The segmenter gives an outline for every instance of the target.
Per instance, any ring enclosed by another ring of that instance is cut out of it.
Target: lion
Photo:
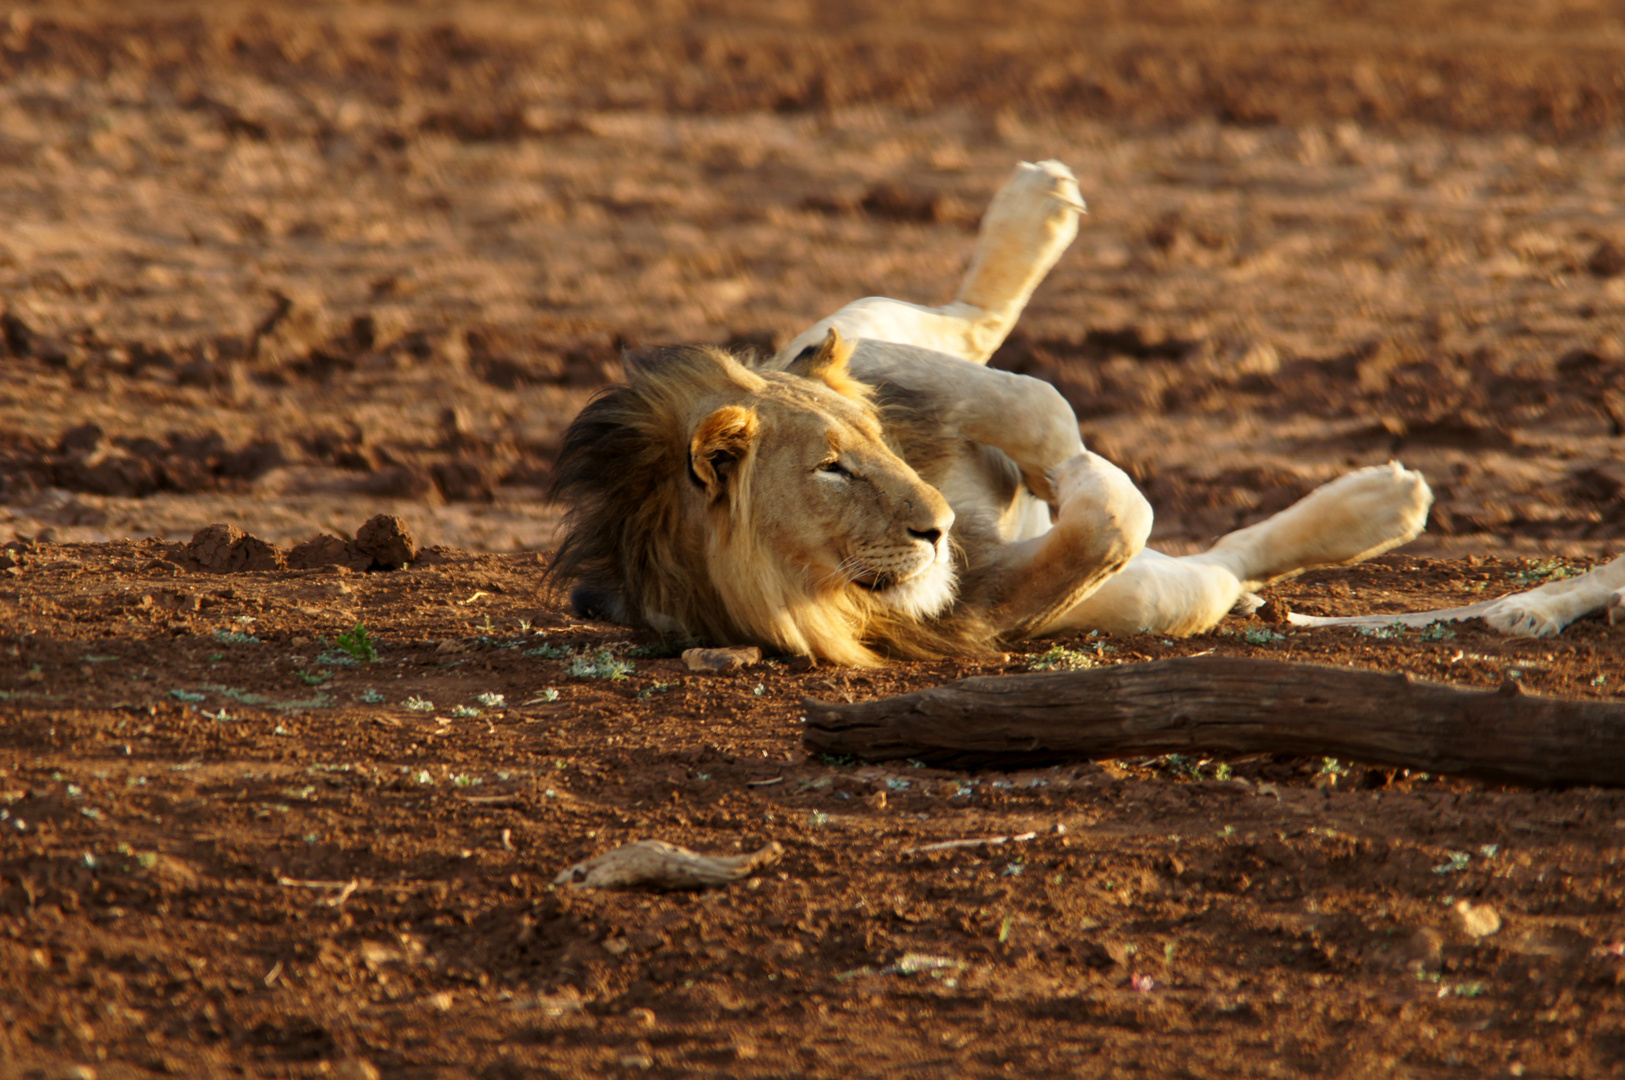
[[[1006,642],[1079,630],[1182,635],[1204,632],[1266,585],[1309,568],[1357,562],[1415,538],[1424,528],[1432,494],[1421,474],[1394,463],[1350,472],[1261,523],[1228,534],[1203,553],[1174,558],[1147,548],[1153,509],[1122,469],[1084,447],[1073,410],[1052,385],[985,365],[1073,236],[1085,207],[1072,173],[1058,162],[1021,163],[984,215],[973,259],[954,301],[936,309],[873,296],[848,305],[766,358],[704,346],[651,347],[625,356],[626,381],[595,396],[566,430],[551,495],[567,506],[566,531],[548,576],[570,583],[576,611],[672,636],[745,644],[844,665],[991,652]],[[1625,557],[1576,590],[1592,602],[1596,588],[1625,586]]]

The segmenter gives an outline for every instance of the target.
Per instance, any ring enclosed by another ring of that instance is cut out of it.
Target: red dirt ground
[[[1058,157],[1076,169],[1092,215],[996,363],[1052,379],[1076,406],[1089,444],[1131,468],[1158,510],[1157,545],[1190,551],[1349,467],[1397,457],[1427,473],[1439,498],[1425,538],[1364,567],[1312,573],[1271,593],[1296,611],[1357,613],[1469,602],[1583,569],[1625,547],[1625,140],[1625,27],[1604,2],[1260,5],[904,2],[887,8],[787,3],[163,3],[0,6],[0,506],[0,733],[0,1077],[966,1076],[1605,1077],[1625,1072],[1625,795],[1613,790],[1530,791],[1325,760],[1158,758],[981,774],[805,758],[799,739],[801,698],[864,699],[980,673],[1028,671],[1050,642],[995,661],[802,670],[777,658],[727,676],[693,676],[656,641],[570,616],[540,580],[558,517],[540,498],[560,430],[633,341],[775,342],[866,292],[940,303],[965,265],[979,209],[1016,160]],[[1592,619],[1549,641],[1508,641],[1473,623],[1442,633],[1287,632],[1238,617],[1196,639],[1076,638],[1060,644],[1096,664],[1212,652],[1353,665],[1460,683],[1620,701],[1625,636]],[[700,894],[580,894],[550,885],[562,867],[645,836],[729,854],[777,839],[786,858],[750,882]],[[218,520],[265,539],[251,568],[213,573],[179,545]],[[360,524],[397,513],[429,548],[405,569],[381,570]],[[1495,909],[1499,931],[1474,938],[1452,914],[1459,900]],[[910,854],[923,843],[1031,833],[1007,844]],[[292,545],[325,530],[348,542],[287,564]],[[631,668],[619,679],[570,672],[602,651]],[[361,622],[377,660],[356,664],[337,641]]]

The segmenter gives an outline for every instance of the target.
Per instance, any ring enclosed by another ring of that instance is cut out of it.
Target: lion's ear
[[[832,389],[845,396],[861,398],[865,396],[865,388],[849,375],[848,364],[855,346],[843,340],[835,328],[831,327],[820,346],[808,346],[787,367],[788,372],[804,378],[821,380]]]
[[[755,439],[759,425],[755,411],[738,406],[724,406],[703,419],[695,429],[690,443],[689,466],[692,479],[714,498],[721,494],[732,479]]]

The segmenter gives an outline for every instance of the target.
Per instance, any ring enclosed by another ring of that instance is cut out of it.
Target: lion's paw
[[[1048,470],[1049,481],[1056,494],[1059,518],[1104,533],[1114,533],[1135,550],[1142,547],[1151,529],[1153,514],[1149,503],[1125,472],[1105,458],[1086,450]]]
[[[1396,461],[1385,465],[1362,468],[1318,488],[1292,509],[1303,508],[1307,519],[1318,523],[1325,562],[1349,562],[1373,556],[1416,537],[1424,530],[1433,492],[1420,473],[1403,467]]]
[[[1491,605],[1481,616],[1490,627],[1506,635],[1518,637],[1547,637],[1559,634],[1574,617],[1568,606],[1532,593],[1524,593],[1506,597]]]
[[[983,232],[990,237],[1012,239],[1018,248],[1031,251],[1044,245],[1057,233],[1070,228],[1075,232],[1077,217],[1085,205],[1073,173],[1060,161],[1048,160],[1036,164],[1021,162],[1007,183],[994,197],[984,218]]]

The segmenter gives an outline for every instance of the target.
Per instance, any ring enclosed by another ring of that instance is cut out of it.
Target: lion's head
[[[549,571],[553,578],[578,582],[578,594],[618,621],[729,643],[748,641],[844,664],[874,664],[874,646],[915,656],[954,650],[926,623],[952,605],[956,581],[948,536],[954,517],[945,499],[888,446],[867,390],[845,370],[850,349],[832,332],[821,348],[806,352],[784,370],[773,370],[704,346],[653,349],[626,357],[627,382],[597,395],[569,427],[558,464],[553,496],[569,505],[567,535]]]

